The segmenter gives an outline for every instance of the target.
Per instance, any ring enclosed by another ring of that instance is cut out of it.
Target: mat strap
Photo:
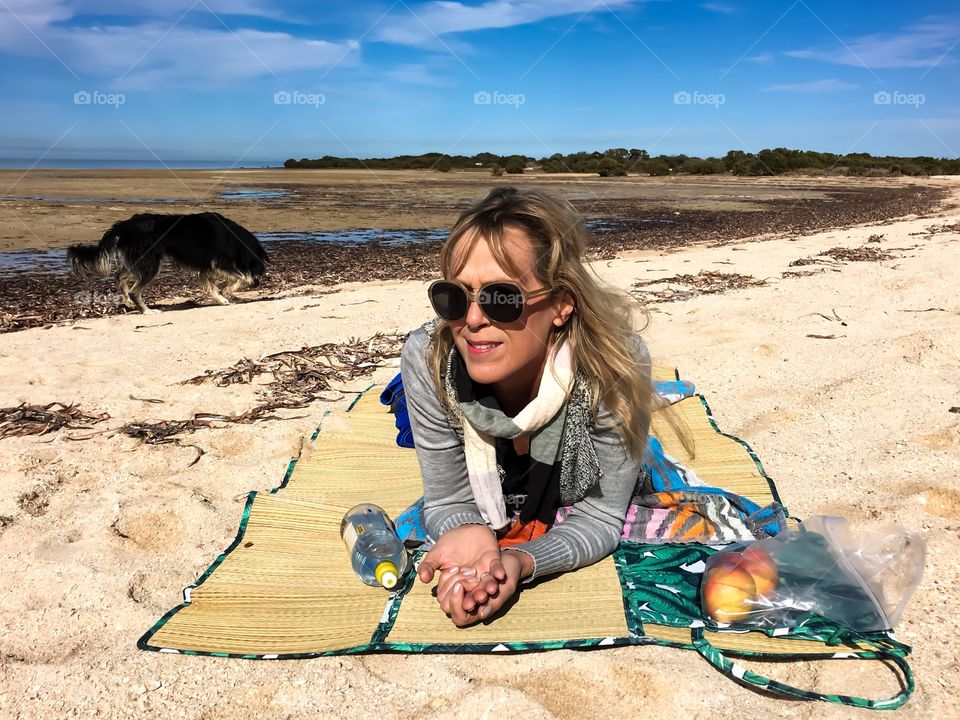
[[[795,687],[757,674],[738,664],[725,655],[708,641],[703,628],[693,628],[691,633],[693,645],[700,654],[717,669],[735,681],[751,686],[760,688],[776,695],[811,700],[820,700],[838,704],[863,708],[892,710],[900,707],[908,700],[915,688],[914,678],[909,665],[903,657],[863,638],[860,642],[867,642],[875,647],[878,659],[893,661],[903,674],[905,686],[900,692],[889,698],[881,700],[872,700],[853,696],[821,693]]]

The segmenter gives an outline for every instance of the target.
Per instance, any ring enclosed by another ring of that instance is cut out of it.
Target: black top
[[[511,439],[497,437],[496,442],[496,452],[498,468],[505,500],[507,517],[511,519],[519,515],[527,498],[526,490],[530,472],[531,458],[530,454],[518,455]]]

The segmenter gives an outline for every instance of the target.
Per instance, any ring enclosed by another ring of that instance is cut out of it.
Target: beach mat
[[[379,401],[380,387],[372,386],[359,394],[346,411],[327,413],[298,460],[291,461],[280,485],[268,493],[249,493],[235,540],[194,583],[184,589],[184,602],[167,613],[137,642],[141,650],[254,659],[291,659],[374,651],[415,652],[501,652],[655,644],[694,649],[730,678],[774,693],[880,709],[900,706],[913,691],[913,677],[904,658],[912,650],[887,632],[856,634],[828,623],[796,629],[752,630],[722,626],[700,617],[697,596],[703,562],[717,549],[698,544],[624,542],[613,555],[593,565],[527,585],[508,611],[473,627],[457,628],[439,609],[429,587],[409,574],[393,593],[364,585],[355,577],[338,531],[345,511],[360,502],[376,502],[394,518],[423,493],[415,450],[396,446],[394,418]],[[782,500],[755,453],[744,441],[720,432],[704,396],[697,394],[673,405],[696,442],[696,456],[690,458],[668,425],[655,418],[651,429],[671,456],[693,470],[705,483],[743,495],[762,506]],[[892,661],[903,673],[900,693],[886,700],[874,700],[802,690],[756,675],[731,660],[735,657],[874,658]],[[654,380],[680,379],[675,368],[654,367]]]

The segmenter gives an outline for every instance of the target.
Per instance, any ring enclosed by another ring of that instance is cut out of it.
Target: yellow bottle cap
[[[375,570],[375,578],[384,588],[391,589],[397,585],[398,579],[398,572],[394,563],[387,561],[379,563]]]

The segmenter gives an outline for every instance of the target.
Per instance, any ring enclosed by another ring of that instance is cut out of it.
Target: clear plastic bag
[[[893,628],[920,582],[925,562],[925,543],[919,535],[895,526],[887,526],[857,538],[852,535],[846,520],[842,516],[812,516],[800,526],[756,542],[733,544],[714,554],[706,562],[700,592],[702,607],[706,616],[720,623],[770,628],[801,626],[822,617],[856,631],[879,631]]]

